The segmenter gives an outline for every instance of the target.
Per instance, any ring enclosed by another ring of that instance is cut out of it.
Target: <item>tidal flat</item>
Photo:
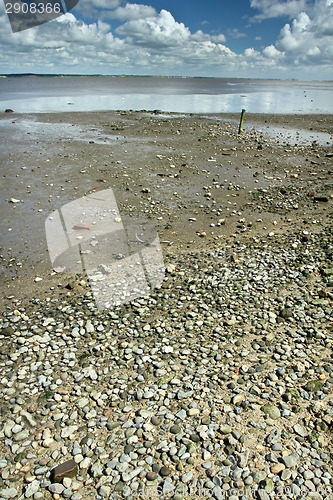
[[[332,251],[332,149],[333,117],[326,115],[246,115],[244,132],[238,134],[238,115],[197,115],[162,113],[156,110],[85,113],[23,114],[1,114],[1,178],[2,244],[0,265],[2,281],[2,315],[0,319],[1,417],[0,498],[140,499],[145,498],[188,499],[333,499],[332,462],[333,383],[332,324],[333,274]],[[86,273],[56,272],[51,266],[45,235],[45,218],[66,203],[107,188],[113,190],[124,223],[154,223],[160,239],[165,267],[164,282],[147,295],[109,309],[98,310]]]

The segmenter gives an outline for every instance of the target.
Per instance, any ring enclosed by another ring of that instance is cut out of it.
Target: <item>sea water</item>
[[[243,108],[252,113],[293,114],[313,114],[318,113],[333,114],[333,82],[308,82],[268,80],[209,78],[152,77],[72,76],[11,76],[0,78],[0,111],[10,108],[19,113],[34,113],[75,111],[122,110],[159,110],[168,112],[193,113],[229,113],[238,112]]]

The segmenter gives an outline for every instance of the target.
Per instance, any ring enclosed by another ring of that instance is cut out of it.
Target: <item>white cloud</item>
[[[281,57],[283,54],[272,45],[271,45],[264,48],[263,53],[264,57],[271,59],[275,59]]]
[[[121,5],[121,0],[88,0],[90,1],[81,0],[79,6],[80,4],[80,7],[88,4],[93,8],[108,10],[113,9]]]
[[[333,41],[332,37],[333,29],[333,7],[332,0],[317,0],[313,8],[309,13],[303,12],[299,13],[291,24],[287,24],[281,29],[275,46],[280,51],[288,58],[290,63],[297,65],[312,65],[310,66],[332,64],[332,51]]]
[[[252,48],[247,48],[244,52],[244,56],[251,59],[254,58],[258,58],[260,55],[260,53],[254,49]]]
[[[145,5],[137,4],[131,4],[127,3],[124,7],[118,7],[113,11],[109,13],[109,17],[116,19],[122,22],[129,20],[135,20],[148,18],[157,16],[157,12],[153,7]]]
[[[147,46],[172,46],[181,44],[188,40],[191,34],[189,29],[182,23],[176,22],[171,13],[163,9],[158,16],[145,19],[133,19],[118,27],[116,30],[117,35],[127,36],[135,39],[137,43]]]
[[[262,11],[251,19],[254,21],[260,21],[264,19],[275,18],[283,16],[293,17],[306,8],[307,4],[307,0],[288,0],[284,1],[266,0],[250,0],[251,7],[260,11]]]
[[[198,31],[191,35],[191,40],[199,42],[207,41],[211,41],[215,43],[223,43],[226,41],[226,37],[222,34],[216,35],[211,35],[203,32],[202,30],[198,30]]]
[[[228,35],[236,39],[248,36],[246,34],[239,31],[238,28],[233,28],[235,29],[229,29],[228,31]]]
[[[320,74],[330,75],[333,61],[332,35],[333,31],[333,0],[316,0],[313,8],[299,12],[281,30],[276,41],[259,51],[249,46],[243,53],[236,53],[226,46],[224,34],[212,34],[199,30],[193,33],[184,23],[176,21],[170,12],[163,10],[158,14],[150,5],[124,4],[117,0],[92,0],[90,8],[109,8],[105,16],[122,23],[113,31],[111,22],[85,22],[76,18],[78,14],[74,11],[51,22],[20,33],[12,34],[6,14],[0,15],[0,72],[30,72],[96,73],[167,74],[214,76],[287,77],[308,73],[309,77],[318,78]],[[281,5],[288,5],[289,13],[296,0],[274,4],[280,6],[275,12],[281,11]],[[251,0],[258,5],[270,4],[273,12],[273,2],[268,0]],[[239,35],[238,30],[231,30],[230,34]],[[320,65],[321,74],[317,69]]]
[[[82,16],[86,17],[102,19],[109,16],[112,11],[121,5],[122,0],[80,0],[80,1],[76,8],[77,10]]]

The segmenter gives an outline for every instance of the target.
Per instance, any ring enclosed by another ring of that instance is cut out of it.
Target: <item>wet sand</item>
[[[64,204],[81,197],[89,190],[112,187],[123,219],[154,222],[166,253],[214,247],[239,235],[254,238],[258,235],[278,234],[304,229],[303,219],[308,219],[312,231],[318,231],[329,222],[332,202],[314,202],[313,195],[331,196],[332,192],[332,146],[333,118],[328,115],[246,115],[244,132],[238,135],[238,115],[190,115],[143,111],[139,112],[118,112],[31,114],[2,113],[0,130],[2,147],[1,158],[2,169],[1,192],[2,231],[1,270],[4,295],[18,295],[22,298],[48,289],[65,278],[59,275],[54,276],[48,255],[44,227],[46,217]],[[295,142],[288,129],[305,133]],[[42,282],[34,282],[35,277],[43,277]],[[202,231],[207,235],[202,238],[197,231]]]

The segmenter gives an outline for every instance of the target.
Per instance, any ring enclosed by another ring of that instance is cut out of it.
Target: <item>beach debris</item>
[[[329,201],[331,197],[329,196],[323,196],[317,195],[319,196],[314,196],[314,201],[317,202],[327,202]]]
[[[42,278],[41,277],[37,277],[33,280],[36,282],[38,282],[42,281]]]
[[[240,120],[238,134],[242,134],[241,133],[243,129],[243,127],[245,115],[246,110],[244,109],[242,109]]]
[[[11,203],[15,204],[21,202],[21,200],[15,198],[11,198],[9,201],[9,203]]]
[[[74,231],[75,230],[91,230],[93,227],[93,225],[91,225],[83,223],[78,223],[73,226]]]

